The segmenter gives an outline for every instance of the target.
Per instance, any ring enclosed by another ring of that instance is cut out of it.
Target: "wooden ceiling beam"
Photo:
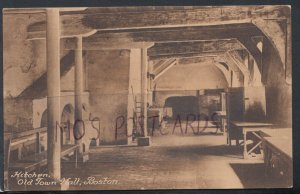
[[[155,44],[152,42],[136,42],[125,40],[117,40],[98,42],[100,41],[90,41],[83,38],[83,42],[82,47],[83,50],[107,50],[124,49],[128,49],[145,48],[149,48],[153,46]],[[67,50],[74,50],[76,47],[76,43],[74,38],[67,38],[69,39],[65,39],[62,49]]]
[[[224,22],[234,23],[238,21],[245,20],[250,21],[256,18],[281,18],[287,17],[286,12],[287,6],[226,6],[222,7],[202,7],[186,9],[182,6],[181,9],[168,9],[167,7],[158,9],[154,7],[143,10],[143,8],[130,8],[121,10],[102,11],[106,8],[88,8],[82,11],[78,11],[74,13],[61,13],[62,36],[67,37],[82,33],[83,30],[90,31],[95,29],[98,30],[121,29],[134,29],[160,27],[192,26],[201,24],[206,26],[213,24],[224,24]],[[45,21],[32,24],[28,29],[29,36],[32,38],[45,38],[46,23]]]
[[[255,36],[261,35],[261,31],[254,25],[250,23],[245,23],[241,24],[230,24],[226,25],[204,26],[183,27],[169,28],[154,28],[150,29],[130,30],[123,30],[102,31],[98,31],[97,33],[86,38],[87,41],[100,42],[110,41],[117,40],[122,40],[142,42],[170,42],[179,41],[177,42],[188,41],[210,40],[217,39],[232,39],[240,37],[244,37]]]
[[[157,43],[152,47],[148,50],[148,56],[153,58],[163,56],[161,57],[167,56],[171,58],[173,58],[179,55],[189,54],[206,53],[212,53],[216,52],[216,53],[229,51],[234,50],[244,49],[244,48],[240,43],[240,42],[235,39],[227,39],[225,40],[213,40],[203,41],[183,42],[179,42],[161,43]]]
[[[209,56],[205,57],[197,56],[199,57],[183,58],[178,59],[178,65],[182,65],[197,64],[208,64],[206,63],[202,63],[204,62],[211,61],[211,62],[215,61],[214,59],[218,56]]]
[[[183,50],[189,47],[201,50],[201,41],[208,40],[204,46],[211,48],[210,44],[220,45],[224,47],[231,47],[235,48],[241,46],[229,39],[236,39],[240,37],[247,37],[252,36],[261,35],[261,31],[260,31],[252,24],[231,24],[223,26],[224,25],[210,26],[185,27],[169,28],[158,28],[152,29],[112,31],[106,32],[98,32],[88,37],[83,37],[83,46],[85,50],[95,50],[99,48],[116,47],[131,47],[133,48],[140,47],[139,44],[145,42],[156,42],[158,46],[164,47],[165,43],[169,43],[169,47],[180,45],[184,46]],[[71,37],[70,40],[66,42],[65,49],[70,49],[71,51],[74,47],[74,42]],[[140,43],[134,43],[139,41]],[[214,42],[217,40],[219,42]]]
[[[179,58],[177,59],[186,58],[205,57],[216,57],[224,54],[226,52],[203,52],[201,53],[195,53],[179,54],[167,55],[151,56],[150,55],[149,60],[162,60],[174,58]]]

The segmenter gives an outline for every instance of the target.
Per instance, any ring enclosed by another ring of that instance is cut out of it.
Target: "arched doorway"
[[[61,118],[61,128],[62,126],[61,135],[61,145],[66,144],[74,144],[73,132],[74,120],[74,109],[72,105],[70,104],[66,104],[68,105],[65,105],[62,111]]]
[[[41,118],[41,122],[40,126],[41,128],[46,127],[47,127],[47,108],[43,113]]]

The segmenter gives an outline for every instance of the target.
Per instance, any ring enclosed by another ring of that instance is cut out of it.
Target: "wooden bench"
[[[41,128],[38,128],[26,131],[15,133],[11,133],[11,138],[10,151],[14,151],[17,150],[18,154],[18,160],[21,160],[22,158],[22,149],[27,146],[29,146],[33,144],[36,144],[35,152],[38,153],[42,152],[41,151],[41,138],[46,138],[46,136],[47,128],[45,127]]]
[[[43,128],[39,128],[26,131],[17,133],[14,133],[10,135],[12,140],[9,147],[11,152],[12,151],[17,150],[18,152],[18,159],[14,162],[10,162],[9,166],[9,170],[22,170],[28,172],[35,170],[47,165],[47,151],[42,151],[41,141],[41,137],[46,138],[47,134],[47,128],[45,127]],[[75,166],[77,169],[77,150],[79,149],[79,145],[71,145],[65,144],[67,145],[62,145],[61,150],[61,158],[65,158],[64,157],[73,153],[75,154]],[[28,146],[33,144],[37,144],[36,145],[35,153],[31,154],[27,155],[29,156],[22,157],[22,151],[23,147]]]
[[[47,151],[44,151],[42,152],[30,155],[25,157],[21,160],[10,164],[9,168],[12,170],[19,170],[23,171],[30,172],[36,169],[40,169],[42,167],[47,165]],[[63,145],[61,149],[61,158],[62,158],[72,153],[75,153],[75,168],[77,168],[77,151],[79,147],[79,145]]]

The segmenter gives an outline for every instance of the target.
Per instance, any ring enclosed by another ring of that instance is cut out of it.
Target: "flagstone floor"
[[[80,177],[80,180],[86,183],[79,186],[81,187],[71,185],[70,189],[104,190],[109,189],[206,189],[229,188],[252,188],[281,187],[278,184],[265,178],[264,173],[263,159],[259,156],[246,160],[242,158],[242,148],[237,146],[230,146],[226,145],[226,137],[222,135],[215,135],[209,132],[196,136],[192,134],[188,134],[182,135],[178,133],[174,135],[156,136],[151,138],[152,145],[148,147],[126,146],[104,146],[91,149],[90,158],[88,162],[80,165],[78,169],[74,169],[74,165],[67,163],[63,164],[62,176],[72,178]]]

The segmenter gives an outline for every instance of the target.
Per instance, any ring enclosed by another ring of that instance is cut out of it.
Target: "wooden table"
[[[249,154],[251,154],[254,150],[256,148],[260,145],[262,144],[261,137],[258,133],[260,130],[269,128],[274,124],[268,123],[251,122],[237,121],[231,121],[231,124],[237,128],[237,129],[242,131],[243,137],[244,146],[243,153],[244,158],[248,158]],[[255,144],[248,152],[247,148],[247,143],[246,145],[247,138],[247,134],[250,133],[256,136],[260,141]],[[229,137],[229,141],[231,142],[231,140]]]
[[[265,171],[266,175],[269,175],[270,171],[275,168],[280,168],[280,167],[273,164],[272,161],[275,157],[279,160],[279,164],[276,164],[280,165],[282,170],[278,170],[280,171],[280,175],[285,176],[284,181],[285,179],[289,187],[290,186],[292,185],[292,173],[293,169],[292,152],[292,129],[290,128],[284,128],[282,129],[278,129],[264,130],[260,131],[262,139],[263,149],[264,155]]]
[[[290,128],[272,128],[268,129],[261,129],[260,132],[259,131],[261,137],[283,137],[284,139],[287,138],[291,138],[292,136],[292,129]]]

